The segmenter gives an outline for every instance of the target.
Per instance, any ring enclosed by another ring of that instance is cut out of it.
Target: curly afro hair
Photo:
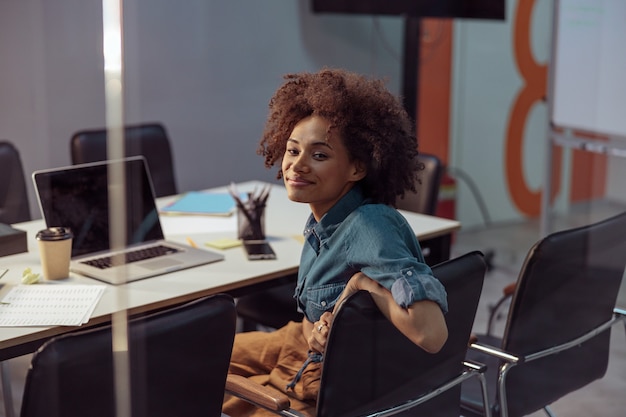
[[[366,196],[378,203],[391,204],[408,189],[414,191],[418,173],[423,167],[417,160],[417,142],[414,131],[414,124],[398,99],[387,90],[383,82],[341,69],[324,69],[316,73],[287,74],[283,85],[279,87],[269,102],[269,114],[257,153],[265,157],[265,166],[270,168],[283,158],[288,139],[296,124],[303,119],[312,115],[326,118],[330,123],[329,131],[337,131],[353,160],[361,161],[367,168],[367,175],[360,182]],[[277,178],[281,178],[283,173],[279,170]]]

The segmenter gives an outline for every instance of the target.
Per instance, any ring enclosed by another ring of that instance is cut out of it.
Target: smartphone
[[[269,243],[266,241],[244,241],[243,246],[247,254],[248,260],[267,260],[276,259],[276,255]]]

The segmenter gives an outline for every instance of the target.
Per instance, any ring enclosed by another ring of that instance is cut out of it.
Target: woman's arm
[[[428,352],[435,353],[441,349],[448,337],[447,327],[441,309],[437,303],[427,300],[415,302],[407,308],[400,307],[394,300],[390,291],[361,272],[352,276],[336,304],[336,310],[346,297],[359,290],[365,290],[369,292],[380,310],[403,334],[416,344]],[[329,321],[327,316],[323,316],[321,320]]]

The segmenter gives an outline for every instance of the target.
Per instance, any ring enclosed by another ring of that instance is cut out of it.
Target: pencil
[[[190,237],[187,237],[186,239],[189,245],[193,247],[193,248],[197,248],[198,247],[194,240]]]

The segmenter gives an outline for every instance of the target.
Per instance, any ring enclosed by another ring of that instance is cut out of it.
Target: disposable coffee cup
[[[70,229],[65,227],[51,227],[40,231],[36,234],[42,267],[42,274],[45,279],[52,280],[62,279],[69,277],[69,270],[73,235]]]

